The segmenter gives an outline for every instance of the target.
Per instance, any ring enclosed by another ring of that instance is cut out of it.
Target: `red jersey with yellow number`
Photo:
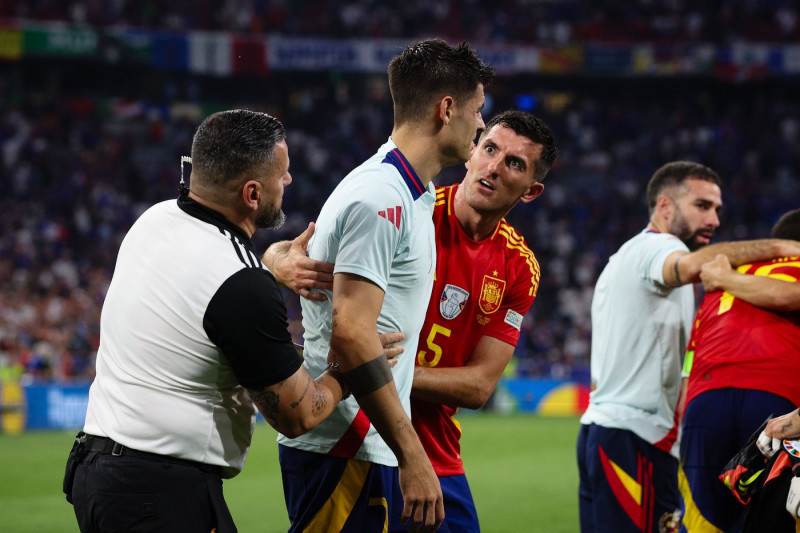
[[[486,335],[516,346],[523,318],[535,299],[539,281],[539,265],[523,238],[504,220],[500,222],[491,236],[479,242],[471,239],[464,232],[454,213],[453,200],[458,184],[446,188],[438,187],[433,218],[436,229],[437,263],[433,291],[420,337],[416,365],[433,367],[460,367],[465,365],[481,337]],[[461,433],[459,423],[453,418],[458,408],[411,399],[412,421],[438,476],[458,475],[464,473],[459,444]]]
[[[800,312],[777,312],[756,307],[736,298],[727,292],[717,291],[705,296],[697,312],[686,356],[693,357],[687,391],[687,403],[705,391],[728,387],[761,390],[785,397],[796,405],[800,405],[800,388],[797,383],[800,372]],[[768,276],[792,282],[800,282],[800,258],[781,258],[770,261],[740,266],[736,271],[752,275]]]

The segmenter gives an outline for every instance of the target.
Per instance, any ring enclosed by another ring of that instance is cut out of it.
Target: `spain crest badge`
[[[483,313],[488,314],[496,312],[500,306],[505,288],[506,282],[498,278],[488,275],[484,275],[480,293],[479,306]]]

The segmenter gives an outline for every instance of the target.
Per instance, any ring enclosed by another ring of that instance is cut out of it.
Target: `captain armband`
[[[351,392],[357,399],[376,391],[394,380],[385,354],[381,354],[379,357],[364,363],[344,374],[344,378]]]

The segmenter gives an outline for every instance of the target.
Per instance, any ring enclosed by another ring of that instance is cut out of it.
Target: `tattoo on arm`
[[[409,421],[407,417],[404,417],[397,419],[396,423],[398,430],[404,430],[408,425]]]
[[[307,379],[305,388],[303,392],[298,399],[290,404],[291,408],[293,409],[297,407],[302,402],[305,397],[307,392],[308,392],[309,387],[312,380],[311,381],[310,375]]]
[[[674,272],[676,280],[678,285],[682,285],[684,284],[681,278],[679,268],[679,263],[683,256],[682,255],[677,257],[674,263]]]
[[[277,415],[280,398],[278,394],[270,390],[263,391],[247,390],[250,396],[265,418],[271,421],[271,425],[277,429],[278,427],[278,419]]]
[[[314,386],[314,396],[312,406],[312,414],[315,418],[321,416],[324,412],[327,405],[327,396],[325,390],[317,384],[315,381]]]

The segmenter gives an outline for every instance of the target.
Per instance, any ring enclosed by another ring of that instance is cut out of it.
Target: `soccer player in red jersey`
[[[434,286],[420,338],[411,396],[412,422],[439,478],[444,498],[445,520],[439,531],[479,532],[478,518],[462,464],[459,441],[461,432],[454,415],[459,407],[478,408],[485,404],[512,356],[519,337],[522,319],[534,301],[539,281],[539,265],[524,240],[504,218],[515,205],[532,201],[545,189],[542,181],[554,162],[557,152],[551,131],[545,123],[530,113],[514,110],[501,113],[490,119],[466,163],[467,174],[460,184],[438,188],[433,216],[436,233],[437,265]],[[312,227],[290,243],[286,241],[271,246],[262,259],[282,283],[304,297],[319,299],[321,294],[310,289],[328,288],[329,274],[314,270],[303,253],[313,231]]]
[[[521,321],[535,299],[539,281],[539,265],[523,238],[504,218],[515,205],[532,201],[544,190],[542,181],[557,155],[550,129],[534,115],[518,111],[508,111],[497,115],[489,122],[466,164],[467,174],[460,184],[438,189],[434,213],[437,244],[437,265],[433,291],[420,337],[412,393],[412,421],[439,478],[444,497],[446,518],[441,531],[479,532],[478,519],[460,455],[460,426],[454,417],[459,407],[477,409],[486,403],[512,356],[520,334]]]
[[[800,258],[793,257],[742,265],[734,271],[725,256],[718,256],[702,268],[701,277],[707,293],[697,312],[687,352],[684,375],[688,374],[681,446],[681,461],[686,481],[680,485],[685,507],[683,524],[686,531],[741,531],[745,509],[718,479],[728,460],[744,446],[749,437],[770,414],[785,413],[800,404],[800,389],[797,385],[800,365],[797,349],[800,341]],[[785,214],[772,229],[773,238],[800,239],[800,209]]]

